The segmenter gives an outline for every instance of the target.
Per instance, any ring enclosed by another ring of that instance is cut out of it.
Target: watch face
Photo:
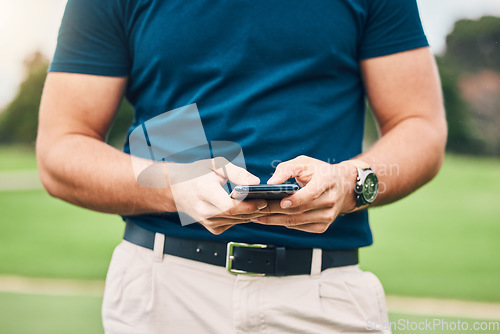
[[[370,173],[366,178],[363,185],[363,198],[364,196],[366,202],[370,203],[374,201],[377,196],[378,192],[378,179],[375,173]]]

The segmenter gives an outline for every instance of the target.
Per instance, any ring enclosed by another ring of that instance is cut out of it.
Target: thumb
[[[299,171],[298,172],[298,168],[296,168],[295,162],[296,161],[292,160],[291,161],[283,162],[281,163],[277,166],[275,171],[272,176],[267,182],[269,184],[281,184],[288,180],[289,179],[295,177]]]
[[[243,168],[237,166],[224,159],[219,160],[216,158],[214,162],[216,168],[215,172],[220,175],[237,185],[256,185],[260,183],[260,179]]]
[[[260,179],[243,168],[236,166],[230,163],[225,166],[227,179],[233,183],[237,185],[256,185],[260,184]]]

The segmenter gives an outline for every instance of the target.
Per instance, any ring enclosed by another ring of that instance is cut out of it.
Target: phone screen
[[[264,184],[262,185],[236,185],[231,194],[231,197],[237,199],[245,198],[246,199],[281,199],[285,197],[289,196],[296,192],[299,188],[299,186],[295,184],[291,184],[269,185]]]

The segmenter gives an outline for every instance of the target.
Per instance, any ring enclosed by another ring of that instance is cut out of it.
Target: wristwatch
[[[378,194],[378,190],[379,186],[378,179],[375,173],[369,165],[363,161],[359,160],[352,160],[348,162],[353,164],[357,169],[357,175],[355,187],[354,191],[356,200],[356,207],[354,211],[362,210],[370,205],[376,198]]]

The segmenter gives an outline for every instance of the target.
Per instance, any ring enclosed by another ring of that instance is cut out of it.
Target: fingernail
[[[258,219],[254,218],[252,218],[251,221],[255,223],[260,223],[260,221]]]
[[[288,208],[292,206],[292,202],[288,200],[286,200],[281,203],[281,207],[284,209]]]
[[[261,210],[267,207],[268,204],[267,201],[262,201],[258,203],[258,209]]]

